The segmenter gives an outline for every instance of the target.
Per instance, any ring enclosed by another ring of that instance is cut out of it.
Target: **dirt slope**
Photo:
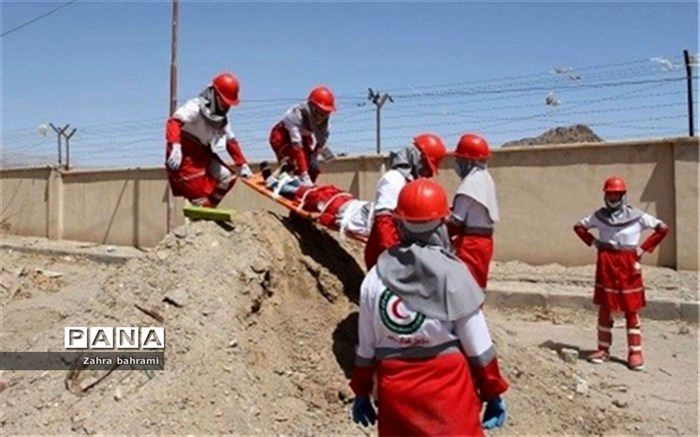
[[[164,325],[167,333],[166,371],[151,374],[143,371],[87,372],[70,377],[64,372],[4,372],[2,376],[11,386],[2,392],[0,419],[2,434],[73,433],[210,433],[360,434],[364,432],[349,421],[351,395],[347,385],[356,338],[357,292],[363,277],[359,247],[355,243],[340,241],[308,224],[263,212],[246,214],[229,229],[204,221],[179,228],[151,251],[121,267],[95,275],[89,286],[83,281],[42,289],[12,299],[3,293],[2,350],[61,350],[64,326],[135,326]],[[508,401],[515,419],[502,433],[601,433],[619,430],[620,424],[638,419],[633,411],[597,408],[602,393],[582,395],[572,392],[572,369],[548,351],[521,344],[504,317],[495,312],[489,316],[493,335],[501,353],[504,370],[515,387]],[[162,323],[138,309],[136,305],[163,319]]]

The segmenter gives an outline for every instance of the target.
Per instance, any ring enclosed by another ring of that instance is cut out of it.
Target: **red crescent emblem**
[[[407,319],[408,317],[407,315],[403,315],[399,312],[398,307],[398,306],[401,302],[401,300],[399,299],[395,299],[391,306],[391,309],[392,313],[396,318],[401,319]]]

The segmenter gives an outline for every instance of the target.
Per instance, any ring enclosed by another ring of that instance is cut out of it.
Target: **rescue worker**
[[[391,152],[389,158],[389,169],[378,181],[374,203],[374,218],[371,231],[364,252],[365,263],[368,270],[374,266],[379,256],[383,251],[399,242],[400,238],[392,216],[393,211],[397,204],[399,193],[408,182],[420,177],[432,177],[437,174],[440,163],[447,153],[442,139],[435,134],[425,133],[414,137],[412,145],[398,152]]]
[[[394,213],[401,231],[401,242],[381,254],[376,265],[368,273],[361,286],[358,329],[359,339],[354,370],[350,385],[356,397],[352,409],[353,420],[366,426],[378,419],[378,435],[482,435],[482,427],[489,428],[503,425],[506,414],[505,404],[499,396],[508,389],[508,382],[501,376],[494,346],[481,309],[484,293],[466,267],[452,252],[444,221],[450,213],[446,193],[438,183],[424,177],[410,182],[401,190]],[[376,413],[370,400],[376,375],[378,406]],[[482,424],[478,418],[483,403],[487,403]]]
[[[598,348],[588,358],[591,363],[602,363],[610,358],[609,349],[612,342],[613,312],[624,312],[626,320],[628,347],[628,367],[632,370],[643,370],[644,363],[641,344],[641,321],[638,313],[645,305],[645,297],[640,262],[642,255],[646,252],[652,253],[669,231],[669,227],[660,220],[642,211],[627,204],[627,184],[621,177],[612,176],[605,181],[603,190],[605,206],[579,221],[574,227],[575,232],[588,246],[595,245],[598,250],[595,281],[594,302],[599,306],[598,319]],[[641,233],[649,228],[655,230],[640,246]],[[592,228],[598,229],[598,239],[588,232]]]
[[[487,161],[491,154],[489,146],[486,140],[478,135],[470,134],[465,134],[460,139],[454,152],[456,173],[460,177],[461,182],[454,196],[451,219],[449,225],[450,235],[455,237],[453,242],[457,256],[464,261],[481,287],[486,288],[490,262],[493,255],[493,240],[494,224],[499,221],[499,212],[494,181],[487,169]]]
[[[306,102],[299,103],[288,110],[283,117],[272,129],[269,140],[271,146],[280,164],[285,158],[294,168],[295,174],[299,176],[306,186],[314,183],[320,172],[318,155],[323,153],[329,136],[329,119],[330,113],[336,111],[334,95],[330,89],[323,86],[315,87],[310,93]]]
[[[230,169],[235,166],[239,167],[241,176],[250,177],[252,173],[231,128],[227,115],[228,110],[239,103],[239,82],[232,73],[221,73],[196,97],[189,100],[177,110],[167,122],[166,129],[166,166],[168,177],[173,195],[185,197],[194,205],[210,207],[216,207],[224,196],[235,184],[237,176]]]
[[[308,212],[319,213],[318,221],[325,226],[338,230],[342,235],[346,232],[365,237],[369,234],[371,219],[371,203],[357,199],[350,193],[342,190],[333,185],[303,185],[299,177],[283,171],[277,174],[272,172],[267,162],[263,162],[260,167],[266,186],[276,194],[299,202],[298,208]]]

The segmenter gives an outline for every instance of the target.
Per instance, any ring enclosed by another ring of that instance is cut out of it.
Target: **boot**
[[[628,369],[636,371],[640,371],[644,370],[643,356],[641,351],[630,351],[628,357]]]
[[[608,350],[606,349],[599,349],[595,352],[591,353],[588,357],[588,361],[594,364],[600,364],[604,362],[609,360],[610,355]]]

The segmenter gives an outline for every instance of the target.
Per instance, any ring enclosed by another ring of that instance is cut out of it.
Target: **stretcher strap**
[[[321,208],[320,214],[324,214],[327,208],[337,199],[343,197],[347,197],[352,198],[352,194],[340,192],[331,197],[325,204],[322,209]]]
[[[300,200],[299,204],[296,209],[299,211],[302,211],[306,201],[308,194],[319,189],[321,187],[313,187],[304,192],[301,199]]]

